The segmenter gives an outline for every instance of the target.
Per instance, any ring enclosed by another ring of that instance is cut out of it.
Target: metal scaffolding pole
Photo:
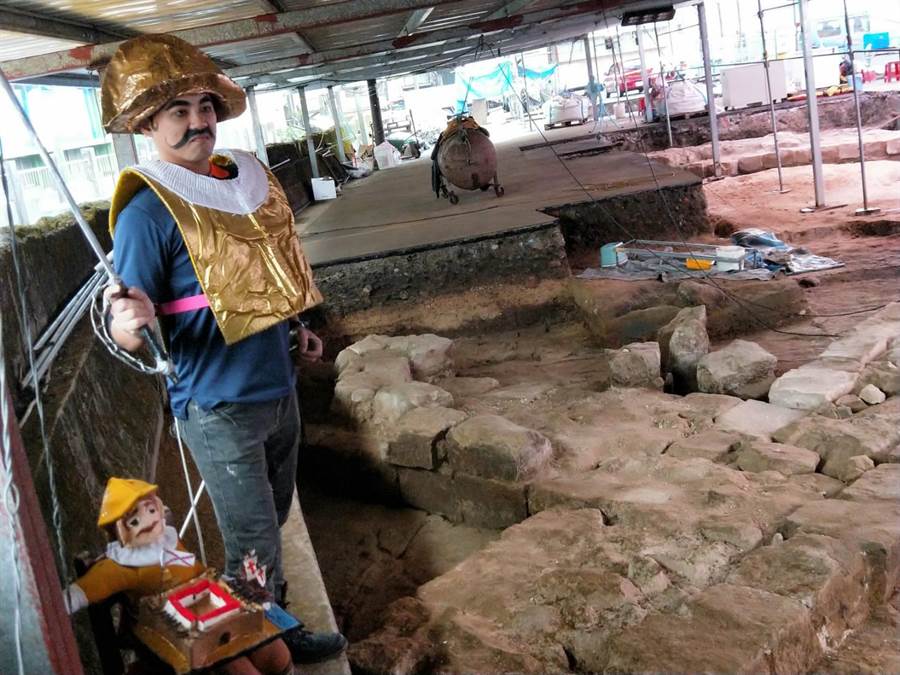
[[[855,211],[855,215],[867,215],[880,212],[880,208],[874,207],[869,207],[868,202],[863,139],[862,124],[858,88],[862,83],[862,77],[858,82],[856,76],[856,70],[848,12],[846,0],[843,3],[845,23],[851,67],[850,73],[851,77],[856,116],[862,189],[863,201],[863,208]]]
[[[825,207],[824,182],[821,149],[819,133],[819,124],[815,82],[814,68],[811,49],[811,39],[812,31],[809,19],[808,0],[799,0],[800,23],[805,77],[806,85],[811,154],[814,180],[815,200],[815,208]]]
[[[670,147],[674,146],[671,124],[671,119],[667,100],[668,88],[666,84],[666,80],[662,56],[661,46],[656,22],[653,22],[654,34],[657,47],[660,64],[660,71],[659,75],[663,90],[662,92],[666,115],[666,122]]]
[[[377,81],[374,79],[367,80],[368,93],[372,118],[372,122],[374,139],[374,145],[377,146],[385,141],[385,137],[381,113],[380,104],[377,91]]]
[[[698,20],[701,42],[707,98],[707,106],[709,118],[714,174],[716,178],[721,177],[720,148],[718,130],[718,122],[712,78],[709,49],[708,32],[705,9],[705,4],[701,2],[697,5],[698,15]],[[643,52],[641,48],[641,65],[643,69]]]
[[[113,149],[116,159],[118,168],[120,172],[128,167],[138,164],[138,157],[136,148],[135,139],[133,134],[113,133],[111,136],[113,144]]]
[[[636,30],[640,64],[642,74],[643,92],[645,104],[645,118],[648,123],[653,122],[653,113],[650,86],[650,82],[647,69],[645,51],[643,41],[643,31],[640,25]],[[705,60],[708,62],[708,58]]]
[[[757,0],[761,39],[764,71],[767,95],[770,111],[771,124],[772,128],[779,185],[778,191],[783,194],[789,191],[784,188],[782,168],[778,142],[777,123],[772,91],[768,56],[766,42],[764,19],[764,13],[761,0]]]
[[[304,128],[312,175],[313,178],[319,178],[320,176],[318,169],[315,144],[312,138],[311,127],[309,116],[308,107],[305,91],[305,87],[300,86],[298,90],[300,98],[302,119]]]
[[[342,163],[346,162],[346,157],[344,149],[343,135],[341,127],[341,121],[335,95],[332,85],[328,85],[327,89],[330,107],[335,128],[336,149],[339,161]]]
[[[251,86],[246,88],[248,106],[250,111],[256,148],[256,156],[267,166],[269,166],[265,140],[259,118],[255,87]]]
[[[522,68],[524,96],[524,111],[528,120],[529,130],[534,130],[534,124],[532,118],[530,100],[528,93],[527,75],[525,62],[524,53],[520,51],[520,56]]]
[[[589,91],[591,103],[591,113],[593,121],[596,122],[599,116],[599,109],[596,100],[597,95],[595,89],[596,83],[589,36],[585,36],[583,40],[584,49],[588,75],[588,80],[591,91]]]

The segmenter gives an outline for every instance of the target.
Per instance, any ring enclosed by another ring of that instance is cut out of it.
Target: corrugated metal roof
[[[489,42],[532,44],[592,30],[601,19],[612,17],[609,8],[616,5],[634,7],[651,4],[658,0],[376,0],[135,0],[14,0],[3,3],[0,15],[0,47],[0,67],[16,79],[100,66],[112,54],[118,41],[138,33],[173,32],[206,50],[244,84],[277,84],[295,76],[382,77],[419,66],[481,58],[488,54],[473,48],[472,37],[487,33]],[[77,41],[71,36],[92,36],[95,42]]]

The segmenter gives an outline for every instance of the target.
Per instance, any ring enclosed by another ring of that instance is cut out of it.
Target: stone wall
[[[581,202],[544,208],[544,212],[559,218],[566,245],[566,250],[570,253],[588,250],[595,251],[608,242],[627,241],[632,238],[643,239],[670,239],[678,231],[685,237],[709,231],[705,196],[700,182],[693,185],[662,188],[658,191],[640,192],[592,202]]]
[[[93,336],[89,317],[82,318],[50,369],[43,401],[45,425],[49,454],[45,456],[37,412],[30,414],[21,431],[53,548],[56,543],[50,516],[52,512],[47,470],[47,457],[51,458],[60,502],[62,527],[70,573],[72,557],[85,550],[97,555],[105,548],[105,537],[96,526],[97,512],[107,477],[114,475],[153,478],[156,447],[162,423],[159,389],[153,379],[130,370],[108,354]],[[59,217],[18,229],[20,259],[28,305],[27,319],[33,335],[37,336],[91,273],[96,261],[71,217]],[[21,418],[32,397],[19,385],[28,366],[14,298],[16,286],[8,239],[0,247],[0,308],[4,323],[3,348],[17,412]],[[106,231],[108,211],[99,204],[84,208],[84,213],[106,248],[110,244]],[[75,622],[82,655],[89,672],[96,664],[83,617]]]
[[[723,113],[718,116],[719,139],[726,140],[765,136],[772,133],[769,107],[759,106]],[[900,122],[900,92],[864,92],[860,100],[863,126],[897,129]],[[616,131],[603,134],[607,141],[623,143],[622,149],[640,152],[667,149],[669,145],[667,125],[663,121],[633,130]],[[820,129],[856,127],[855,108],[852,96],[844,95],[835,97],[818,99],[818,108]],[[711,141],[708,117],[702,116],[671,121],[672,133],[675,148],[704,144]],[[808,115],[805,101],[776,103],[776,114],[778,129],[785,131],[808,132]]]

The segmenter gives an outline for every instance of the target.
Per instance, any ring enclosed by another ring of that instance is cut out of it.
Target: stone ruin
[[[900,575],[900,397],[900,305],[894,303],[831,344],[817,360],[776,378],[776,358],[754,343],[738,340],[710,352],[704,307],[685,308],[658,332],[658,340],[607,350],[588,347],[534,354],[530,367],[502,368],[511,356],[485,355],[460,371],[454,341],[434,335],[370,336],[348,347],[337,356],[332,415],[307,429],[312,445],[373,469],[404,503],[456,523],[503,531],[497,538],[388,607],[377,630],[349,648],[354,669],[367,673],[462,672],[664,672],[809,671],[890,598]],[[677,386],[685,395],[663,393]]]

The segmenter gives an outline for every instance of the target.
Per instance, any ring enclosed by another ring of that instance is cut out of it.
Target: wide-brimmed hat
[[[240,115],[246,108],[246,95],[239,85],[225,75],[212,59],[194,46],[174,36],[157,34],[139,36],[122,43],[110,61],[103,74],[101,86],[101,101],[103,125],[108,132],[135,133],[141,123],[174,98],[187,94],[210,93],[218,99],[217,116],[220,122]]]
[[[142,497],[155,493],[158,489],[156,485],[150,484],[138,479],[126,479],[111,477],[108,482],[103,497],[100,512],[98,518],[98,527],[104,527],[113,523],[126,515]]]

